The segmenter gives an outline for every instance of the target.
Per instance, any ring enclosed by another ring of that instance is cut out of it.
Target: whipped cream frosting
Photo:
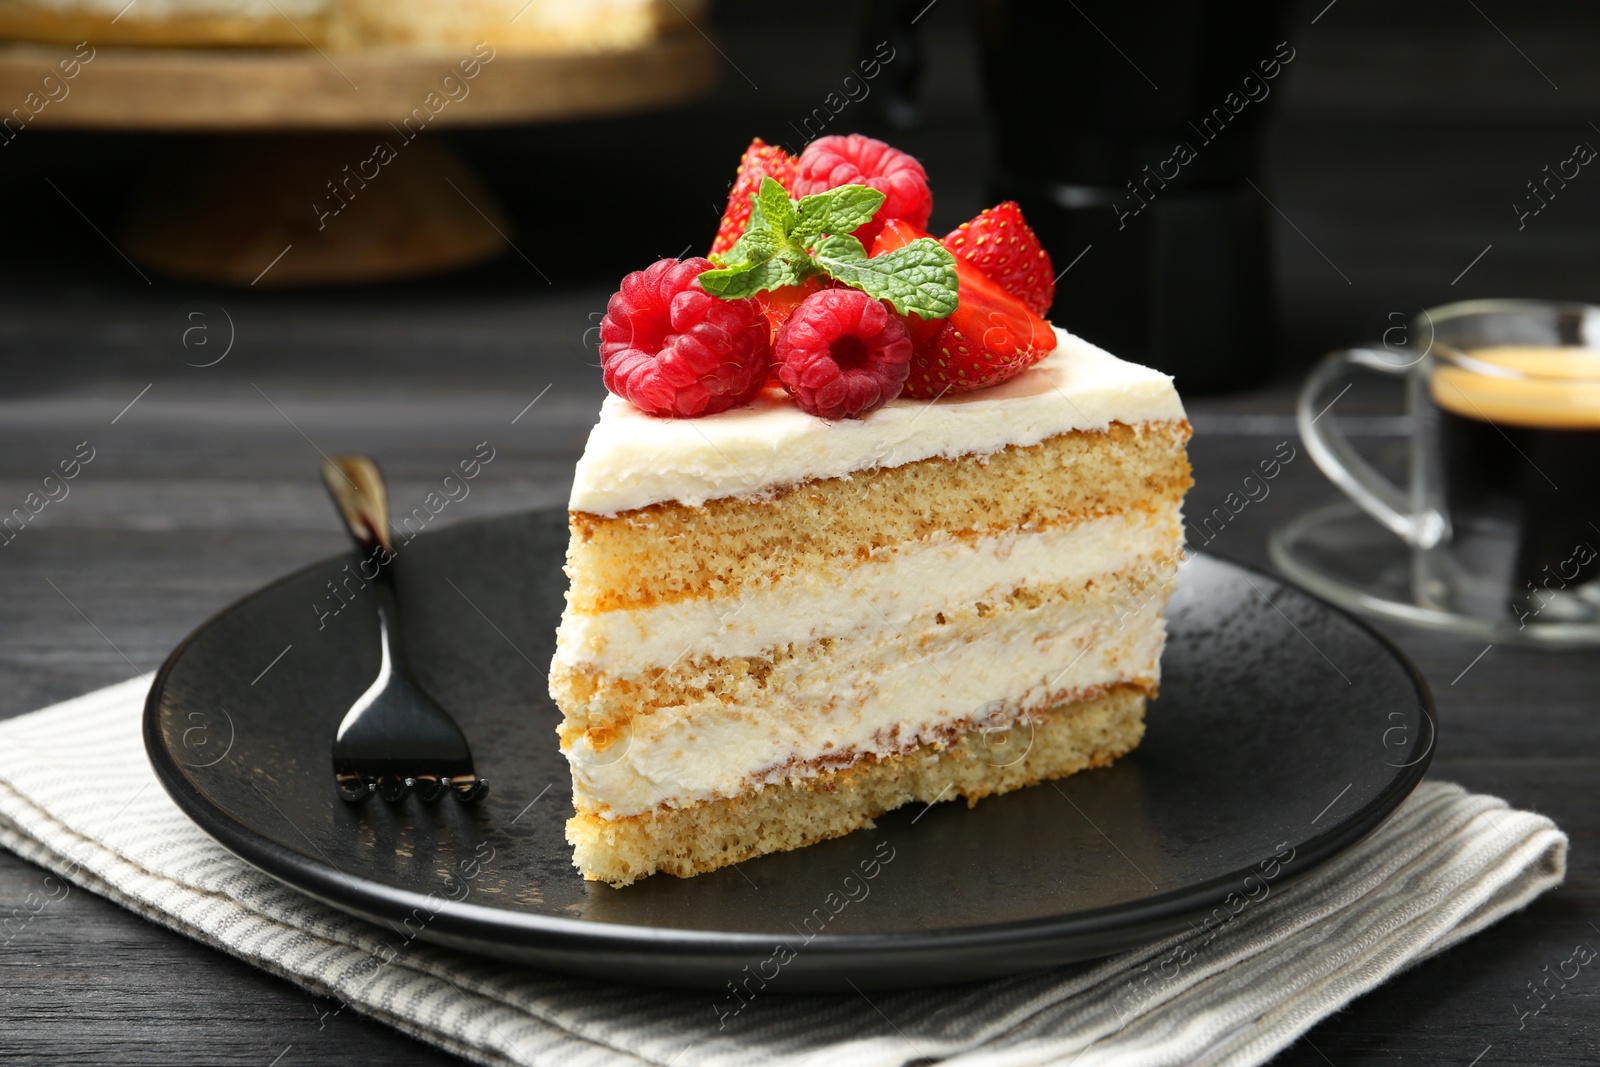
[[[758,495],[806,480],[844,476],[856,470],[895,466],[930,458],[994,454],[1011,445],[1026,446],[1074,430],[1104,430],[1111,424],[1184,420],[1185,412],[1169,375],[1120,359],[1082,339],[1057,329],[1058,348],[1034,367],[997,386],[931,401],[899,398],[863,419],[829,422],[806,413],[785,396],[764,393],[750,405],[703,418],[678,420],[649,416],[617,396],[607,396],[576,471],[569,509],[608,516],[668,500],[694,506],[722,497]]]

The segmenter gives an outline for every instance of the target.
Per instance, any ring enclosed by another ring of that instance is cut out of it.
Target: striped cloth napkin
[[[1339,858],[1216,926],[1099,961],[980,984],[889,993],[760,997],[720,1026],[707,993],[636,988],[539,972],[416,943],[394,956],[389,932],[312,901],[244,865],[192,824],[164,794],[144,756],[140,730],[146,676],[0,724],[0,845],[146,917],[480,1064],[895,1067],[913,1062],[990,1067],[1070,1062],[1074,1065],[1259,1064],[1361,993],[1522,907],[1564,878],[1567,838],[1549,820],[1446,783],[1425,782],[1383,827]],[[47,878],[42,907],[67,889]]]

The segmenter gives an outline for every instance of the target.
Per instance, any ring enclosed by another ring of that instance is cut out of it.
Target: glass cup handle
[[[1410,513],[1405,493],[1382,475],[1356,451],[1332,418],[1325,418],[1333,401],[1324,406],[1322,396],[1334,385],[1356,368],[1402,378],[1412,369],[1407,364],[1395,364],[1392,352],[1357,348],[1333,352],[1318,363],[1301,390],[1296,412],[1299,431],[1315,464],[1359,506],[1408,543],[1416,544],[1419,524]]]

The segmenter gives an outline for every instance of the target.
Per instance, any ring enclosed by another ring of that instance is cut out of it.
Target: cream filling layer
[[[1182,534],[1179,508],[1173,505],[1154,512],[1128,511],[1042,531],[1019,529],[973,538],[958,538],[942,532],[920,541],[878,548],[848,568],[790,572],[775,583],[747,588],[735,596],[685,600],[596,614],[565,613],[559,628],[555,665],[585,669],[613,679],[700,657],[757,656],[776,646],[847,634],[868,627],[904,628],[910,621],[956,605],[967,607],[1025,584],[1050,585],[1082,583],[1154,560],[1169,562],[1163,573],[1176,573]]]
[[[887,756],[906,751],[955,723],[1001,729],[1074,693],[1121,682],[1156,683],[1166,630],[1162,616],[1171,583],[1140,602],[1065,608],[1042,620],[1031,611],[1021,638],[1008,627],[994,627],[933,657],[894,655],[879,670],[842,672],[825,691],[788,698],[788,707],[727,705],[715,701],[664,708],[634,719],[621,734],[600,750],[584,735],[565,747],[574,781],[576,807],[612,818],[644,813],[660,806],[687,806],[707,799],[736,796],[772,782],[805,779],[868,755]],[[1025,724],[995,748],[995,759],[1013,763],[1027,737]]]
[[[1035,366],[1001,385],[935,400],[896,399],[865,418],[828,422],[805,413],[786,396],[763,394],[752,404],[708,417],[677,420],[652,417],[614,395],[607,398],[576,469],[569,510],[609,516],[665,500],[696,507],[711,499],[760,494],[803,481],[843,476],[857,470],[898,466],[926,458],[992,454],[1012,445],[1025,446],[1074,430],[1106,430],[1113,421],[1131,424],[1184,420],[1184,409],[1168,375],[1119,359],[1080,338],[1058,330],[1058,349]]]

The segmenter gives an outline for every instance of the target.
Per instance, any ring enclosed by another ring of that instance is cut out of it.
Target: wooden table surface
[[[0,403],[0,500],[20,499],[46,468],[87,440],[96,456],[70,490],[0,552],[0,716],[20,713],[152,669],[189,630],[235,598],[304,562],[343,550],[343,536],[317,482],[318,450],[361,449],[382,457],[397,506],[419,500],[446,467],[486,439],[499,453],[459,510],[461,519],[561,503],[601,392],[582,343],[583,327],[606,294],[598,290],[536,301],[506,300],[440,312],[391,308],[381,322],[363,305],[278,308],[270,318],[236,303],[237,351],[212,368],[183,367],[216,357],[181,345],[183,322],[218,324],[217,307],[195,307],[210,318],[189,320],[178,307],[121,326],[165,338],[167,351],[126,361],[103,388]],[[1551,815],[1573,838],[1569,884],[1509,920],[1391,982],[1319,1026],[1279,1061],[1288,1064],[1414,1064],[1593,1063],[1600,1059],[1600,978],[1586,972],[1540,1015],[1518,1023],[1527,988],[1582,940],[1600,944],[1600,816],[1594,793],[1600,769],[1600,655],[1496,647],[1387,627],[1435,687],[1443,726],[1432,774]],[[445,1063],[450,1057],[348,1013],[323,1017],[337,1006],[142,920],[81,890],[37,916],[0,951],[0,1058],[32,1063]],[[1193,402],[1194,512],[1208,511],[1259,461],[1288,441],[1297,453],[1266,499],[1249,507],[1207,548],[1261,565],[1268,528],[1335,495],[1295,436],[1285,388],[1242,399]],[[325,345],[388,349],[395,382],[373,394],[361,382],[312,372]],[[0,852],[0,914],[43,885],[42,870]],[[1352,421],[1365,447],[1392,459],[1404,448],[1403,423],[1369,418]],[[542,358],[524,359],[511,338],[538,338]]]

